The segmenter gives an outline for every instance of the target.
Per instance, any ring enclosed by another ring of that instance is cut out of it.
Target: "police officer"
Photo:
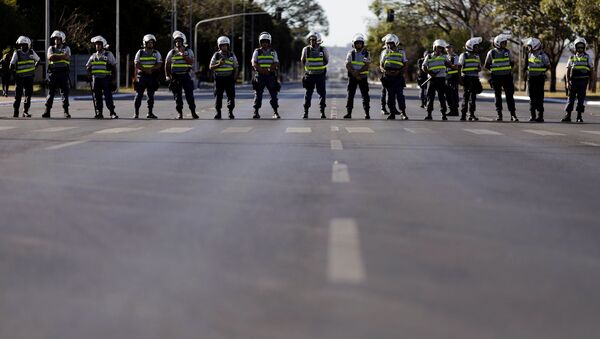
[[[155,50],[156,38],[153,34],[148,34],[143,37],[143,48],[136,53],[134,60],[135,67],[137,71],[136,80],[134,84],[136,95],[134,101],[134,106],[135,112],[133,118],[138,119],[143,96],[145,91],[147,91],[148,98],[147,102],[148,106],[148,110],[147,119],[157,119],[157,116],[153,114],[154,99],[154,95],[159,86],[159,80],[160,70],[163,64],[162,57],[159,51]]]
[[[474,37],[466,41],[465,46],[466,51],[461,54],[459,58],[459,67],[462,77],[461,78],[464,90],[460,121],[466,121],[466,115],[468,111],[469,113],[468,121],[478,121],[478,119],[475,115],[476,107],[476,95],[482,92],[482,87],[479,76],[481,69],[481,62],[479,54],[480,49],[479,47],[483,40],[481,37]]]
[[[383,85],[382,87],[380,99],[381,105],[381,114],[384,115],[389,115],[389,113],[387,109],[387,105],[388,93],[385,87]],[[387,34],[381,39],[382,43],[383,41],[382,50],[387,49],[387,46],[385,42],[386,40],[390,35],[391,34]]]
[[[221,119],[221,112],[224,91],[227,95],[227,106],[229,113],[229,119],[234,119],[233,111],[235,107],[235,83],[238,73],[239,64],[237,59],[233,52],[230,49],[230,40],[227,36],[222,36],[217,39],[218,50],[212,57],[209,68],[214,72],[215,78],[215,88],[214,92],[216,100],[215,103],[216,114],[213,119]]]
[[[193,81],[190,74],[194,63],[194,53],[186,46],[187,40],[185,34],[179,31],[175,31],[172,35],[175,46],[167,55],[165,62],[165,66],[166,80],[170,83],[169,88],[173,93],[176,104],[176,109],[177,113],[176,119],[183,119],[183,103],[182,92],[185,92],[185,97],[193,119],[198,119],[199,117],[196,113],[196,106],[193,92],[194,88]]]
[[[432,120],[432,114],[436,92],[441,106],[442,120],[448,120],[446,115],[447,109],[445,96],[446,88],[446,83],[447,68],[452,66],[444,54],[444,50],[447,46],[447,43],[441,39],[436,39],[433,44],[433,52],[427,55],[424,60],[422,69],[429,75],[429,79],[427,93],[427,115],[423,120]]]
[[[61,31],[55,31],[50,35],[54,46],[50,46],[47,52],[47,60],[49,60],[48,71],[48,83],[49,91],[45,106],[46,106],[45,113],[41,116],[44,118],[50,118],[55,95],[57,90],[61,91],[64,114],[65,118],[70,118],[69,109],[69,100],[70,82],[69,75],[71,52],[70,48],[65,45],[66,41],[66,35]]]
[[[526,43],[528,50],[527,77],[527,87],[530,98],[530,122],[544,122],[544,108],[543,104],[544,100],[544,96],[545,74],[550,66],[549,57],[543,52],[541,41],[535,38],[530,38]]]
[[[388,92],[388,106],[390,114],[387,119],[392,120],[399,114],[402,120],[407,120],[405,100],[403,90],[406,85],[403,73],[407,60],[405,51],[398,49],[399,39],[395,34],[389,34],[386,39],[386,49],[383,50],[380,57],[380,70],[383,75],[381,79],[382,84]],[[396,102],[398,103],[399,111],[396,107]]]
[[[254,112],[253,119],[260,119],[259,111],[262,105],[262,98],[265,87],[269,91],[271,98],[270,103],[274,111],[273,118],[277,119],[281,118],[278,112],[278,93],[280,89],[280,85],[277,78],[277,71],[279,67],[279,61],[277,52],[271,48],[272,39],[270,34],[266,32],[262,32],[259,36],[259,42],[261,47],[255,50],[252,57],[252,65],[255,71],[253,82],[253,86],[255,91],[254,104]]]
[[[347,54],[346,61],[346,67],[348,71],[347,104],[347,113],[344,117],[344,119],[351,119],[351,116],[354,104],[354,98],[356,93],[357,87],[360,89],[363,101],[363,106],[365,113],[365,119],[370,119],[370,102],[368,78],[370,62],[371,62],[369,53],[365,46],[365,37],[361,34],[356,34],[353,38],[352,42],[354,49]]]
[[[305,74],[302,80],[303,86],[306,90],[304,101],[304,112],[303,119],[308,119],[308,112],[311,105],[311,100],[315,87],[320,97],[319,106],[320,104],[321,119],[325,119],[326,97],[326,77],[327,65],[329,61],[329,55],[327,49],[322,46],[322,40],[321,35],[317,32],[311,32],[306,36],[309,44],[302,50],[301,61],[304,66]]]
[[[516,109],[513,95],[515,90],[514,85],[512,71],[514,64],[512,60],[510,51],[506,48],[509,36],[505,34],[500,34],[494,38],[493,42],[494,48],[488,52],[484,65],[491,73],[491,84],[494,90],[495,96],[495,104],[497,112],[497,121],[503,121],[502,106],[502,92],[503,88],[506,96],[507,105],[511,115],[511,121],[517,122],[519,121],[516,115]]]
[[[21,36],[16,40],[17,49],[13,54],[10,64],[10,69],[15,72],[15,80],[16,84],[15,99],[13,106],[14,110],[13,118],[18,118],[21,101],[24,91],[25,95],[23,117],[32,117],[28,112],[31,104],[31,99],[33,92],[33,81],[36,67],[40,59],[38,55],[31,48],[31,40],[25,36]]]
[[[575,101],[577,98],[577,104],[576,108],[577,114],[577,122],[583,122],[582,115],[585,109],[584,102],[585,104],[586,92],[588,83],[593,67],[593,62],[589,54],[586,53],[587,41],[583,38],[577,38],[574,42],[575,52],[569,59],[567,65],[566,81],[568,92],[568,103],[565,108],[566,114],[561,121],[564,122],[571,122],[571,114],[574,107]]]
[[[91,38],[91,42],[95,44],[96,53],[92,54],[87,63],[86,68],[91,75],[93,80],[92,85],[96,105],[95,110],[95,119],[103,119],[103,96],[106,101],[106,105],[110,112],[111,119],[119,119],[113,108],[115,108],[112,93],[113,89],[116,89],[116,60],[112,52],[106,50],[108,43],[101,35]]]
[[[447,103],[449,107],[449,112],[448,116],[458,116],[459,98],[459,82],[460,76],[458,68],[458,62],[459,56],[455,54],[454,48],[452,44],[448,44],[446,48],[446,52],[448,60],[451,66],[447,68],[446,87],[446,97]]]
[[[425,109],[427,102],[427,82],[428,76],[426,72],[424,72],[422,67],[426,56],[430,53],[425,51],[422,58],[417,59],[417,82],[420,89],[420,97],[421,103],[420,107]]]

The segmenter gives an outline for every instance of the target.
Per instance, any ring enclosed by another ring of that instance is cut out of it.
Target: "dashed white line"
[[[484,129],[463,129],[466,131],[474,134],[481,135],[503,135],[502,133],[490,130]]]
[[[229,127],[225,129],[220,133],[247,133],[251,131],[253,127]]]
[[[540,130],[536,130],[526,129],[528,130],[523,130],[524,132],[538,135],[545,136],[565,136],[566,134],[548,131]]]
[[[286,129],[286,133],[311,133],[312,131],[313,130],[309,127],[289,127],[287,128]]]
[[[346,129],[348,133],[374,133],[374,132],[371,128],[367,127],[347,127],[344,129]]]
[[[117,134],[121,133],[132,132],[137,131],[143,129],[143,127],[133,128],[119,127],[121,128],[113,128],[101,130],[94,132],[97,134]]]
[[[0,131],[13,129],[17,127],[9,126],[0,126]]]
[[[331,140],[331,149],[334,150],[343,150],[343,145],[341,141],[342,140]]]
[[[348,284],[358,284],[363,283],[366,279],[366,275],[362,255],[357,224],[354,219],[340,218],[331,219],[329,230],[328,258],[327,267],[327,274],[329,282],[333,283]]]
[[[48,147],[44,148],[47,150],[55,150],[64,148],[80,144],[86,143],[89,140],[81,140],[77,141],[69,142],[61,144]]]
[[[433,131],[431,129],[427,128],[404,128],[404,130],[414,134],[422,134],[433,133]]]
[[[600,135],[600,131],[582,131],[582,132],[590,134]]]
[[[589,142],[581,142],[581,144],[589,146],[598,147],[600,147],[600,144],[599,143]]]
[[[46,132],[48,133],[59,132],[73,129],[77,129],[79,127],[70,126],[72,127],[53,127],[36,130],[33,132]]]
[[[337,126],[331,126],[330,128],[331,132],[339,132],[339,127]]]
[[[332,182],[335,183],[346,183],[350,182],[350,177],[348,169],[348,165],[340,163],[337,161],[335,161],[332,168]]]
[[[159,133],[174,134],[178,134],[185,133],[193,129],[194,128],[186,127],[175,127],[171,128],[168,128],[160,131]]]

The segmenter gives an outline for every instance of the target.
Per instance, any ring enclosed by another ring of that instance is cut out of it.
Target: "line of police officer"
[[[440,39],[434,41],[432,52],[426,52],[418,62],[418,83],[421,88],[421,106],[427,110],[426,120],[431,120],[436,93],[440,103],[442,120],[448,120],[447,116],[458,116],[459,98],[459,83],[464,88],[460,119],[475,121],[476,97],[483,89],[479,77],[482,66],[479,55],[482,38],[474,37],[465,42],[465,52],[457,57],[453,47]],[[134,118],[138,119],[143,95],[147,93],[148,119],[158,118],[153,112],[154,94],[158,88],[160,69],[164,66],[169,88],[173,93],[178,119],[183,119],[183,93],[193,119],[198,119],[193,92],[192,70],[195,56],[189,47],[184,33],[177,31],[172,34],[174,45],[163,62],[161,54],[155,49],[156,39],[151,33],[143,36],[143,48],[138,51],[134,59],[136,71],[134,109]],[[404,75],[407,59],[396,34],[388,34],[382,40],[385,44],[380,56],[379,67],[383,87],[382,100],[382,113],[389,114],[388,119],[408,119],[403,91],[406,86]],[[116,88],[116,60],[103,36],[96,36],[91,40],[97,51],[89,57],[86,67],[91,77],[91,85],[96,119],[103,119],[103,100],[112,118],[117,119],[112,93]],[[510,36],[501,33],[493,39],[493,48],[488,52],[483,65],[491,73],[490,84],[494,91],[497,121],[503,121],[502,92],[504,92],[512,121],[518,122],[514,99],[513,60],[507,46]],[[265,88],[270,92],[274,120],[279,118],[278,93],[281,87],[278,77],[279,59],[276,51],[271,48],[272,37],[268,32],[259,34],[260,47],[255,50],[252,56],[254,100],[254,119],[258,119]],[[314,89],[318,92],[321,118],[326,119],[326,76],[329,54],[318,32],[310,32],[307,37],[308,44],[302,51],[300,60],[306,72],[301,82],[306,91],[303,118],[307,120]],[[234,119],[235,97],[235,80],[238,74],[239,62],[230,47],[230,39],[222,35],[217,40],[218,49],[211,59],[209,68],[215,73],[215,119],[221,119],[223,95],[227,94],[227,106],[229,119]],[[53,45],[47,51],[49,92],[42,117],[49,119],[56,91],[61,91],[65,119],[69,117],[69,71],[71,52],[66,43],[66,35],[60,31],[54,31],[51,36]],[[563,122],[570,122],[573,109],[577,112],[576,122],[582,122],[587,85],[593,68],[592,60],[586,52],[587,43],[582,37],[572,43],[573,55],[569,58],[567,66],[567,88],[569,97]],[[370,118],[370,102],[368,78],[371,59],[365,45],[367,39],[361,34],[356,34],[352,40],[353,49],[347,53],[346,64],[348,75],[347,99],[345,119],[351,119],[356,91],[360,88],[366,120]],[[543,52],[541,40],[530,38],[525,42],[528,48],[527,71],[527,86],[530,99],[530,121],[544,122],[544,95],[545,75],[550,65],[548,56]],[[32,117],[29,113],[35,69],[40,59],[31,48],[31,39],[21,35],[16,42],[18,47],[10,63],[16,77],[16,90],[13,116],[18,118],[21,99],[25,94],[23,117]]]

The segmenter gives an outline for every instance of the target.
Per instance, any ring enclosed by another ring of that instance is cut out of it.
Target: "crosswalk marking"
[[[61,144],[48,147],[44,148],[47,150],[55,150],[60,149],[79,144],[85,143],[89,140],[81,140],[77,141],[69,142]]]
[[[10,126],[0,126],[0,131],[4,130],[8,130],[13,129],[16,127]]]
[[[490,130],[484,129],[463,129],[466,131],[474,134],[481,135],[503,135],[502,133]]]
[[[162,130],[158,133],[174,134],[178,134],[187,132],[193,129],[194,128],[186,127],[172,127],[174,128],[170,128]]]
[[[339,132],[339,127],[337,126],[331,126],[330,128],[331,132]]]
[[[133,128],[119,127],[121,128],[115,128],[105,129],[98,131],[94,132],[97,134],[117,134],[121,133],[132,132],[137,131],[143,129],[143,127]]]
[[[580,143],[588,146],[599,147],[600,147],[600,144],[599,143],[589,142],[582,142]]]
[[[346,129],[348,133],[374,133],[374,132],[371,128],[367,127],[347,127],[344,129]]]
[[[340,163],[337,161],[335,161],[332,168],[332,182],[335,183],[346,183],[350,182],[350,177],[348,169],[348,165]]]
[[[331,220],[329,227],[328,258],[327,267],[327,273],[328,279],[331,283],[352,284],[358,284],[363,283],[366,279],[366,275],[363,261],[361,251],[360,241],[357,223],[354,219],[344,218],[336,218]]]
[[[431,129],[427,128],[405,128],[403,129],[411,133],[416,134],[423,134],[430,133],[434,132]]]
[[[342,140],[331,140],[331,149],[334,150],[343,150],[343,145],[341,141]]]
[[[287,128],[286,129],[286,133],[311,133],[312,131],[313,130],[309,127],[289,127]]]
[[[522,130],[525,132],[538,135],[545,136],[565,136],[565,134],[561,133],[554,132],[541,130],[536,130],[528,129],[526,130]]]
[[[34,131],[37,132],[46,132],[48,133],[59,132],[73,129],[77,129],[79,127],[70,126],[72,127],[52,127],[36,130]]]
[[[600,131],[582,131],[582,132],[590,134],[600,135]]]
[[[247,133],[251,131],[252,129],[252,127],[229,127],[225,129],[220,133]]]

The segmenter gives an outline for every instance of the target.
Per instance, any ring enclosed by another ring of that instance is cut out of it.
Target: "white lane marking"
[[[59,132],[74,129],[79,128],[77,127],[72,126],[70,127],[53,127],[42,129],[36,130],[33,132],[49,132],[47,133]]]
[[[371,128],[367,127],[347,127],[344,129],[346,129],[348,133],[374,133],[374,132]]]
[[[47,150],[55,150],[65,148],[67,147],[85,143],[89,140],[80,140],[78,141],[69,142],[61,144],[48,147],[44,148]]]
[[[172,128],[168,128],[160,131],[159,133],[178,134],[185,133],[193,129],[194,128],[184,127],[174,127]]]
[[[522,130],[525,132],[538,135],[545,136],[565,136],[565,134],[548,131],[540,130],[534,130],[529,129],[525,130]]]
[[[503,135],[502,133],[490,130],[484,129],[463,129],[466,131],[474,134],[481,135]]]
[[[431,129],[427,128],[405,128],[403,129],[411,133],[416,134],[420,134],[433,133],[433,131]]]
[[[337,126],[331,126],[330,128],[331,132],[339,132],[339,127]]]
[[[485,117],[479,117],[480,120],[487,121],[493,121],[497,120],[495,118]]]
[[[0,131],[4,130],[8,130],[16,128],[17,127],[9,126],[0,126]]]
[[[225,129],[220,133],[247,133],[251,131],[253,127],[229,127]]]
[[[287,128],[286,129],[286,133],[311,133],[312,131],[313,130],[309,127],[289,127]]]
[[[97,134],[116,134],[121,133],[132,132],[137,131],[143,129],[143,127],[133,128],[119,127],[121,128],[114,128],[106,129],[94,132]]]
[[[331,149],[334,150],[343,150],[343,145],[341,141],[342,140],[331,140]]]
[[[335,161],[332,168],[332,182],[335,183],[346,183],[350,182],[350,177],[348,169],[348,165],[340,163],[337,161]]]
[[[600,144],[592,142],[581,142],[581,144],[587,145],[589,146],[600,147]]]
[[[600,131],[582,131],[582,132],[590,134],[600,135]]]
[[[357,223],[354,219],[340,218],[331,219],[329,230],[327,273],[328,279],[331,283],[352,284],[358,284],[363,283],[366,279],[365,269],[362,257]]]

